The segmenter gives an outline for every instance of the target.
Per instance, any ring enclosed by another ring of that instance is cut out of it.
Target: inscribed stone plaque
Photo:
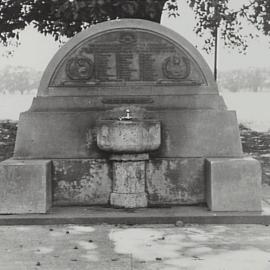
[[[204,79],[199,67],[196,63],[181,47],[170,40],[164,37],[145,30],[131,29],[125,30],[117,30],[106,32],[94,37],[85,40],[78,46],[73,49],[60,65],[54,75],[51,86],[76,85],[80,84],[90,86],[99,83],[107,85],[126,83],[152,83],[163,82],[176,84],[191,81],[200,84],[204,83]]]

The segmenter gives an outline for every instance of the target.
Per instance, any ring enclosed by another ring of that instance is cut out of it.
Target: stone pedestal
[[[206,195],[208,207],[212,211],[261,211],[261,170],[259,162],[257,160],[250,158],[208,158],[206,161],[206,188],[207,190]]]
[[[110,198],[110,204],[115,207],[130,208],[136,208],[147,207],[147,195],[145,192],[139,193],[133,193],[128,194],[120,193],[116,193],[112,192]]]
[[[148,154],[136,154],[132,155],[126,154],[121,155],[114,155],[110,158],[113,162],[113,185],[112,192],[110,196],[110,202],[112,206],[130,208],[147,207],[147,195],[145,191],[146,176],[145,167],[145,160],[149,159]]]
[[[15,214],[38,213],[46,213],[51,206],[52,202],[51,177],[51,160],[14,160],[10,159],[0,163],[0,214]]]

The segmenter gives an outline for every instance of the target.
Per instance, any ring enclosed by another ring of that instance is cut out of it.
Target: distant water
[[[265,132],[270,130],[270,92],[254,93],[244,92],[239,93],[221,93],[229,110],[236,110],[237,114],[238,122],[243,124],[248,127],[254,130]],[[13,120],[18,120],[20,112],[27,111],[30,107],[35,94],[31,94],[25,95],[15,94],[17,95],[0,95],[0,120],[8,119]]]

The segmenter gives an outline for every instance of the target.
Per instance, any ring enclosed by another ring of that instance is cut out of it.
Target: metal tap
[[[126,114],[125,116],[119,117],[119,119],[120,121],[125,120],[129,120],[133,119],[133,118],[130,113],[130,111],[131,110],[127,109],[125,110]]]

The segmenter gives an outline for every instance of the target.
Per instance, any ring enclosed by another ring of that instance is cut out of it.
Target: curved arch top
[[[57,90],[64,87],[69,88],[86,88],[90,90],[99,87],[105,88],[112,85],[120,87],[124,85],[130,88],[138,85],[145,86],[163,85],[168,88],[173,87],[186,87],[191,86],[203,88],[208,93],[217,93],[217,86],[214,80],[213,75],[208,65],[196,48],[189,42],[179,34],[159,24],[148,21],[135,19],[121,19],[99,23],[81,32],[68,41],[54,56],[46,68],[40,83],[38,91],[38,96],[49,96],[52,88],[54,93],[53,95],[57,95]]]

